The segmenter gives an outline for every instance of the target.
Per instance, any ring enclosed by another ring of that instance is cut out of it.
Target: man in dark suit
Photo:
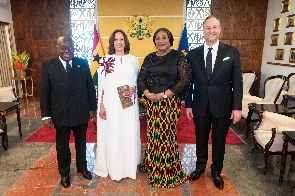
[[[225,146],[226,136],[232,119],[233,124],[239,121],[241,117],[243,85],[239,52],[235,47],[221,43],[219,37],[221,30],[220,23],[215,17],[211,16],[204,21],[203,31],[205,44],[190,51],[187,56],[188,61],[192,67],[192,81],[189,96],[185,103],[187,117],[194,120],[196,137],[196,156],[197,154],[196,170],[191,173],[189,179],[193,181],[198,179],[205,170],[208,158],[208,143],[209,133],[212,125],[212,155],[211,174],[214,180],[214,185],[220,189],[224,189],[224,182],[220,175],[222,170],[225,150]]]
[[[71,159],[71,155],[69,147],[69,142],[71,130],[72,130],[75,137],[76,161],[77,171],[82,174],[85,179],[92,179],[92,174],[87,170],[86,151],[86,133],[89,119],[95,117],[97,108],[96,99],[96,93],[92,78],[90,74],[89,66],[87,61],[81,58],[73,57],[73,40],[69,37],[59,37],[57,41],[57,49],[59,56],[43,62],[41,68],[41,79],[40,100],[41,114],[44,126],[50,128],[52,128],[53,123],[56,130],[56,149],[57,153],[58,169],[61,176],[61,185],[66,188],[70,186],[70,176],[69,178]]]

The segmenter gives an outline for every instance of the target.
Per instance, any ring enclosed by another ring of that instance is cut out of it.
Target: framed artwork
[[[279,36],[279,34],[275,34],[271,35],[270,47],[271,46],[278,46]]]
[[[295,63],[295,48],[291,48],[290,51],[289,62]]]
[[[276,49],[275,58],[275,60],[283,60],[284,58],[284,49]]]
[[[286,19],[286,25],[287,29],[289,27],[294,27],[294,22],[295,14],[291,15],[288,15]]]
[[[285,32],[284,41],[284,45],[292,45],[294,39],[294,35],[293,37],[294,33],[292,32],[287,32],[286,34]]]
[[[290,6],[291,0],[284,0],[283,2],[282,0],[281,7],[281,13],[288,12],[290,11]]]
[[[281,18],[276,18],[275,20],[274,18],[273,31],[274,32],[279,31],[280,30]]]

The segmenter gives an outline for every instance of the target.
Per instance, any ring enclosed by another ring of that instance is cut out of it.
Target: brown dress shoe
[[[200,175],[205,172],[205,169],[199,170],[201,169],[197,169],[191,173],[189,177],[190,182],[191,181],[194,181],[198,179],[199,179]]]
[[[224,182],[220,175],[221,174],[216,173],[218,174],[212,174],[212,176],[214,180],[214,184],[217,188],[222,189],[224,188]]]
[[[61,185],[65,188],[68,188],[70,185],[70,176],[68,175],[64,176],[61,176],[61,180],[60,181]]]

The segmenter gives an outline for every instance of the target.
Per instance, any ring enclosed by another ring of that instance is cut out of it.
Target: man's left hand
[[[241,111],[239,110],[232,110],[232,113],[230,119],[232,120],[233,124],[236,124],[241,118]]]

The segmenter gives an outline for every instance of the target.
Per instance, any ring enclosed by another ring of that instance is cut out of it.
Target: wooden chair
[[[246,71],[242,73],[243,79],[243,94],[246,95],[250,95],[250,92],[249,92],[254,82],[257,78],[257,73],[254,71]]]
[[[295,97],[295,73],[290,73],[287,78],[287,88],[286,90],[282,90],[282,92],[281,92],[279,97],[277,101],[277,104],[281,104],[284,105],[289,108],[295,108],[295,103],[291,98],[289,104],[291,106],[286,106],[288,105],[287,103],[283,103],[284,98],[283,96],[287,94],[288,95],[293,96],[291,97]]]
[[[282,151],[283,147],[282,131],[295,131],[295,119],[287,116],[275,113],[265,111],[265,112],[261,113],[259,117],[259,122],[254,131],[253,136],[254,144],[252,148],[253,152],[260,147],[263,148],[264,154],[265,168],[264,166],[263,172],[265,175],[268,169],[268,160],[270,155],[282,155]],[[288,154],[294,158],[295,152],[295,146],[289,144],[288,149]]]
[[[0,87],[0,102],[18,102],[18,97],[15,91],[15,88],[11,87],[13,86],[9,86],[7,87]],[[3,134],[5,126],[3,122],[3,119],[1,115],[0,118],[0,134]],[[21,130],[20,132],[20,136],[22,136]],[[5,123],[5,120],[4,121]]]
[[[246,119],[248,115],[249,110],[248,107],[248,103],[270,104],[275,104],[283,88],[286,81],[286,77],[281,75],[276,75],[278,76],[271,76],[267,78],[264,82],[264,88],[263,95],[264,95],[262,98],[254,96],[248,95],[243,95],[242,106],[242,117]],[[258,119],[257,116],[256,119]]]
[[[281,105],[289,109],[294,110],[295,110],[295,95],[293,94],[284,94],[283,97],[283,101],[282,99]]]

